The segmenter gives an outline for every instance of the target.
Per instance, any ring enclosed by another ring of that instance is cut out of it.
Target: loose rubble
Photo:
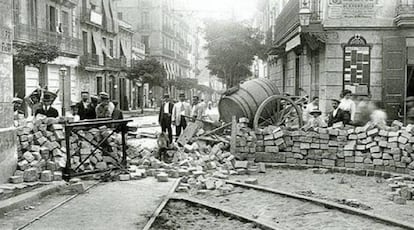
[[[407,200],[413,200],[414,196],[414,182],[412,181],[405,180],[405,178],[403,177],[395,177],[387,179],[388,185],[390,191],[386,194],[389,200],[394,202],[394,203],[403,205],[406,204]]]

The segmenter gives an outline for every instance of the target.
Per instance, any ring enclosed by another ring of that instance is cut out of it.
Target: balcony
[[[179,58],[179,63],[184,66],[186,67],[190,67],[191,65],[190,66],[190,61],[184,58]]]
[[[99,67],[99,58],[97,54],[86,54],[80,57],[80,65],[84,67]]]
[[[44,42],[58,47],[60,51],[66,53],[76,55],[80,55],[82,46],[81,40],[73,37],[63,35],[56,32],[53,32],[31,27],[31,26],[23,24],[16,24],[14,34],[14,40],[22,42]]]
[[[105,67],[116,68],[121,68],[121,59],[116,58],[112,58],[112,59],[105,56],[104,59],[104,65]]]
[[[396,15],[394,20],[395,24],[399,27],[413,27],[414,25],[414,1],[410,0],[400,0],[397,6],[396,11]]]
[[[164,49],[162,51],[163,54],[168,56],[174,58],[175,56],[174,52],[172,50]]]

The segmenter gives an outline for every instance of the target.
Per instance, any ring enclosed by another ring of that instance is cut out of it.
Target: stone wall
[[[237,152],[241,158],[253,158],[258,161],[267,162],[314,165],[317,166],[332,166],[403,173],[414,175],[414,133],[413,126],[404,127],[398,122],[394,122],[392,127],[382,129],[368,125],[363,127],[342,127],[338,124],[336,128],[321,128],[309,131],[297,130],[290,131],[271,126],[262,130],[252,131],[244,125],[239,125],[237,140]]]
[[[0,121],[0,183],[5,182],[13,172],[16,166],[17,160],[16,141],[16,137],[13,120],[13,107],[12,103],[13,93],[13,80],[12,55],[11,51],[13,30],[12,23],[12,4],[11,0],[0,0],[0,33],[2,41],[2,45],[0,48],[0,113],[1,117]]]

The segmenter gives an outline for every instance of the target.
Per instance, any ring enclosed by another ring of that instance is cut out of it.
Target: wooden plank
[[[236,144],[237,128],[237,121],[236,116],[232,116],[231,131],[230,148],[230,153],[234,155],[236,152]]]
[[[202,128],[202,123],[199,121],[197,121],[193,123],[189,123],[186,128],[183,132],[179,137],[177,141],[177,143],[181,144],[183,146],[189,142],[193,136],[197,133],[200,128],[201,126]]]

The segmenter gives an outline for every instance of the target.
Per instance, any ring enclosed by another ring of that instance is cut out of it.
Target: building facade
[[[139,33],[141,37],[141,41],[145,46],[145,53],[151,58],[156,58],[163,66],[167,73],[167,81],[172,81],[177,78],[183,78],[190,77],[191,73],[191,65],[190,61],[191,47],[190,36],[191,30],[189,25],[187,16],[177,9],[179,3],[175,0],[118,0],[117,3],[118,8],[122,14],[124,19],[132,23],[133,29]],[[161,98],[162,90],[158,88],[151,89],[151,96],[157,99]],[[166,89],[173,97],[178,93],[174,86],[171,86]]]
[[[83,48],[78,71],[80,87],[81,91],[88,91],[93,94],[97,94],[103,91],[109,93],[111,100],[115,100],[119,101],[120,109],[127,110],[131,107],[130,88],[130,82],[127,78],[127,69],[131,66],[132,50],[132,40],[134,33],[130,24],[122,20],[119,17],[115,2],[111,0],[81,0],[78,9],[79,15],[81,15],[80,26],[81,24],[80,32],[82,39],[82,46]]]
[[[60,55],[52,62],[46,63],[39,68],[27,66],[23,68],[14,67],[14,94],[22,98],[29,94],[36,88],[47,86],[49,90],[55,92],[59,90],[58,96],[54,105],[60,113],[62,106],[62,101],[66,102],[64,106],[69,111],[71,100],[75,99],[76,95],[69,92],[76,92],[77,86],[77,76],[78,58],[81,53],[82,44],[79,35],[79,16],[77,10],[78,0],[65,1],[49,0],[13,0],[14,43],[44,42],[59,48]],[[64,77],[59,69],[63,68],[66,70]]]
[[[326,112],[331,111],[329,99],[340,97],[340,92],[344,89],[349,89],[356,94],[368,94],[372,96],[372,100],[379,102],[386,111],[390,120],[400,119],[405,106],[404,102],[406,97],[414,94],[413,68],[414,42],[414,22],[412,18],[414,14],[413,1],[407,0],[289,0],[280,4],[280,10],[276,11],[273,45],[269,61],[269,77],[277,82],[282,91],[295,95],[319,96],[321,100],[321,111]]]

